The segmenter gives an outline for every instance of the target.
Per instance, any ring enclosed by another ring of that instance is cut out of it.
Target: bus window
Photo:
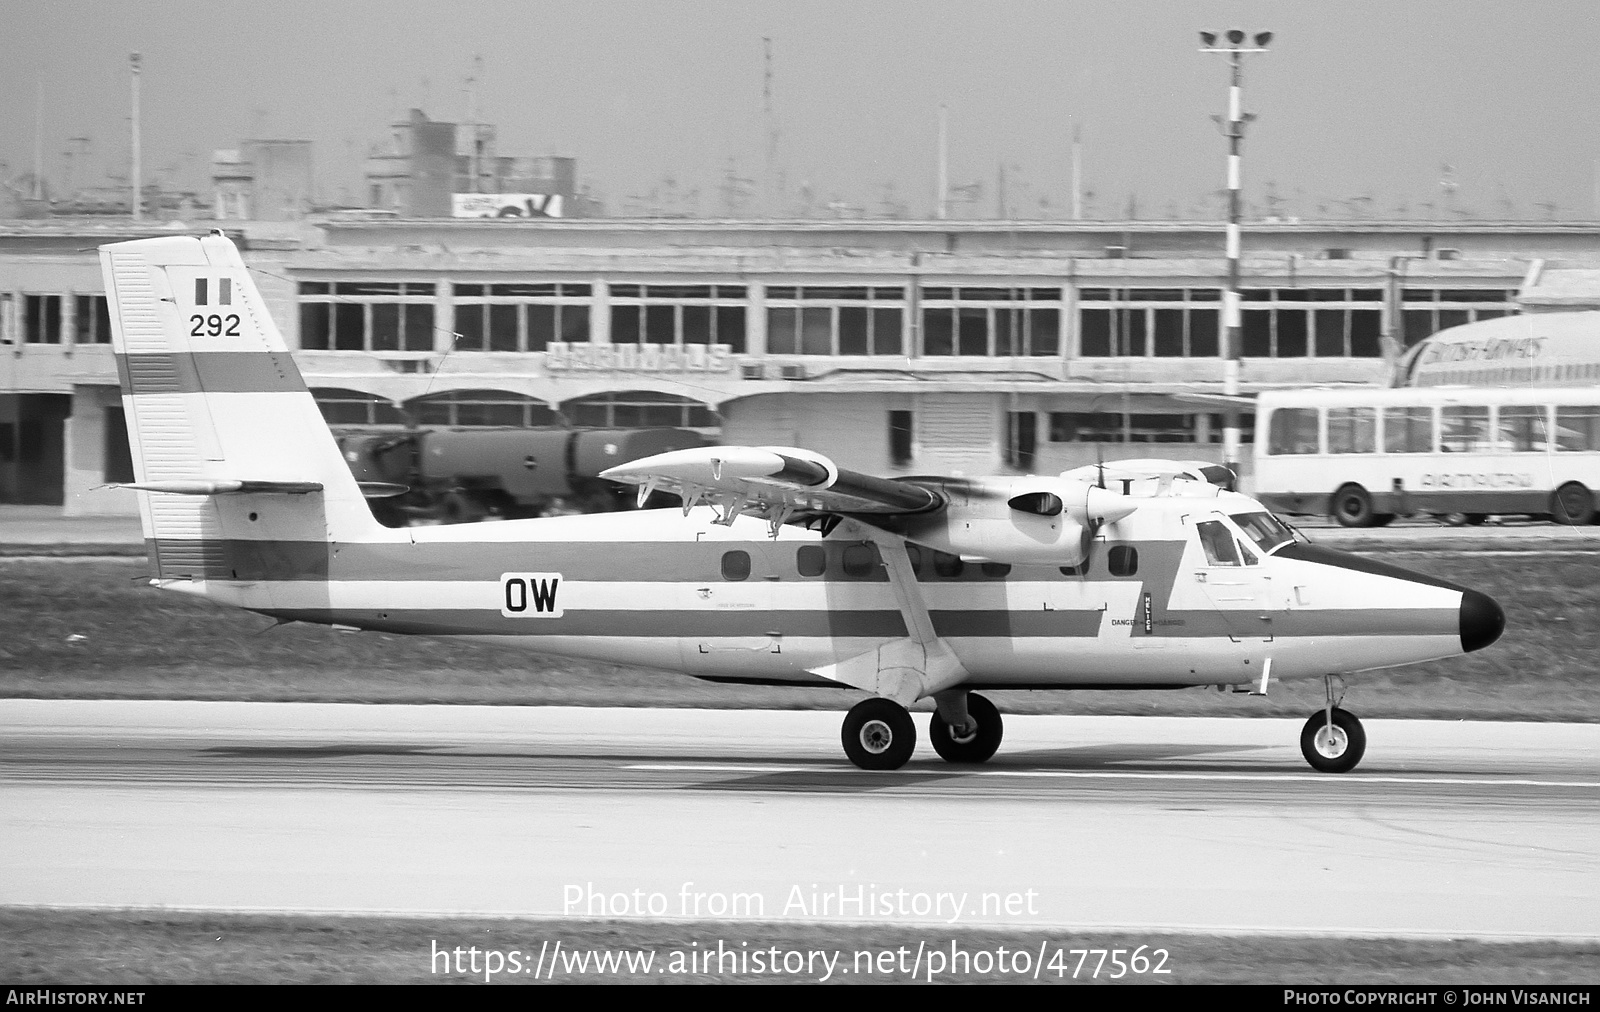
[[[1600,450],[1600,406],[1558,406],[1556,410],[1556,443],[1558,451],[1589,451]]]
[[[1548,447],[1546,410],[1543,406],[1521,405],[1507,405],[1499,408],[1498,417],[1499,445],[1511,452],[1544,452]]]
[[[1489,414],[1487,406],[1470,405],[1451,405],[1441,408],[1440,452],[1486,452],[1492,449],[1492,437],[1489,427]]]
[[[1348,453],[1371,453],[1376,451],[1376,410],[1369,407],[1351,408],[1329,408],[1328,413],[1328,452],[1333,454]]]
[[[1429,407],[1399,407],[1383,409],[1384,433],[1384,450],[1389,453],[1429,453],[1433,451],[1433,409]]]
[[[1210,566],[1241,566],[1237,545],[1231,533],[1224,524],[1214,521],[1206,521],[1196,525],[1200,540]]]
[[[1318,411],[1314,408],[1280,408],[1272,413],[1269,423],[1268,450],[1269,455],[1313,454],[1318,452]]]

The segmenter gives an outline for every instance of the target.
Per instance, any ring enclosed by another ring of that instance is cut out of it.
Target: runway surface
[[[1368,757],[1354,775],[1316,775],[1298,754],[1299,720],[1010,716],[1002,752],[983,768],[951,768],[923,740],[910,766],[892,773],[865,773],[849,765],[839,749],[839,712],[799,712],[175,702],[0,700],[0,905],[832,921],[1059,928],[1495,937],[1600,938],[1600,725],[1368,720]]]

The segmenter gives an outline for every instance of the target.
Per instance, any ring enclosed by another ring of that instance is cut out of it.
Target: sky
[[[948,106],[950,182],[981,184],[978,201],[953,206],[952,216],[995,217],[1001,173],[1013,214],[1060,218],[1070,205],[1072,133],[1079,130],[1088,217],[1219,218],[1227,144],[1210,117],[1226,112],[1227,59],[1198,52],[1198,30],[1273,31],[1270,50],[1244,60],[1245,109],[1258,115],[1245,137],[1245,194],[1253,214],[1317,217],[1595,218],[1600,181],[1600,12],[1592,0],[1194,0],[789,0],[552,0],[537,2],[373,0],[144,0],[0,0],[0,182],[32,171],[39,111],[45,177],[65,188],[69,137],[90,137],[87,154],[73,159],[74,186],[128,172],[129,52],[141,52],[144,174],[207,192],[211,152],[254,136],[312,140],[321,200],[360,200],[360,161],[407,107],[446,121],[468,117],[466,79],[481,56],[480,118],[498,127],[500,154],[575,156],[582,181],[616,214],[641,207],[722,215],[727,177],[748,178],[753,210],[772,186],[785,210],[882,213],[897,203],[913,218],[932,214],[940,105]],[[777,160],[768,178],[763,39],[770,39]]]

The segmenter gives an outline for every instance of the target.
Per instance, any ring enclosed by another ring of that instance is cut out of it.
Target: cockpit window
[[[1294,542],[1294,535],[1286,525],[1268,511],[1230,515],[1232,519],[1248,537],[1254,541],[1264,554],[1270,554],[1282,545]]]
[[[1212,566],[1225,566],[1236,567],[1241,565],[1237,545],[1232,534],[1223,523],[1215,521],[1206,521],[1195,525],[1208,562]]]

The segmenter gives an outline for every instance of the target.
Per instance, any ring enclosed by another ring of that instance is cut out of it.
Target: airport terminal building
[[[847,467],[880,474],[1051,473],[1108,455],[1221,458],[1221,294],[1226,274],[1221,223],[1133,222],[385,219],[354,216],[295,222],[225,222],[330,422],[339,426],[671,426],[695,428],[726,443],[800,445],[828,454]],[[1245,226],[1242,379],[1245,392],[1313,384],[1386,382],[1405,349],[1442,328],[1517,312],[1522,285],[1544,262],[1594,267],[1599,226],[1591,223],[1256,223]],[[0,502],[61,503],[68,514],[133,512],[133,494],[101,487],[131,474],[96,245],[155,234],[204,232],[206,222],[161,227],[59,221],[0,225]]]

